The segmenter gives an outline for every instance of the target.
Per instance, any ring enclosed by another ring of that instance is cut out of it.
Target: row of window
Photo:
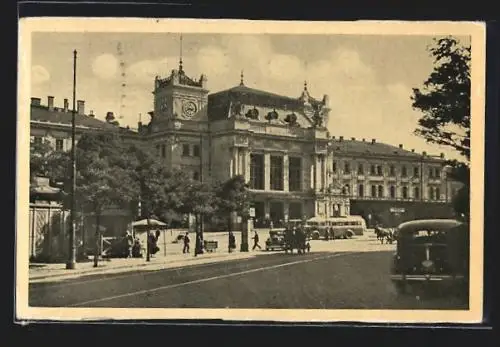
[[[265,167],[263,154],[250,154],[250,185],[251,189],[261,190],[265,189],[264,185]],[[270,156],[270,189],[272,190],[283,191],[285,183],[284,180],[284,160],[282,156]],[[302,191],[302,158],[298,157],[289,157],[288,178],[288,191]]]
[[[382,185],[371,185],[371,197],[383,198],[385,197],[384,186]],[[431,200],[440,200],[440,191],[439,187],[429,187],[429,191],[428,198]],[[403,199],[409,199],[409,189],[406,185],[401,188],[401,195]],[[389,186],[389,198],[396,198],[396,192],[397,188],[394,186]],[[365,197],[365,188],[363,184],[358,185],[358,197]],[[413,199],[420,199],[420,187],[414,187],[413,192]],[[350,185],[346,184],[341,191],[345,195],[351,195],[350,189]]]
[[[62,139],[56,139],[55,142],[55,150],[58,151],[63,151],[64,149],[64,140]],[[35,144],[42,144],[43,142],[43,138],[39,136],[35,136],[33,140]]]
[[[375,165],[371,164],[369,170],[369,174],[373,176],[383,176],[383,169],[382,165]],[[440,178],[440,168],[429,168],[429,177],[434,178]],[[352,170],[350,163],[344,163],[344,167],[343,174],[350,174]],[[359,164],[357,168],[357,175],[365,175],[365,168],[363,164]],[[389,165],[389,176],[396,176],[396,169],[394,165]],[[408,177],[408,169],[406,166],[402,166],[401,171],[401,177]],[[413,169],[413,176],[418,177],[420,173],[419,167],[416,165]],[[337,173],[337,163],[333,161],[333,165],[332,169],[333,173]]]
[[[183,144],[182,147],[182,156],[185,157],[191,157],[189,156],[196,157],[200,157],[200,146],[197,144],[193,145],[187,144]],[[166,158],[166,145],[164,144],[157,144],[156,147],[157,151],[162,158]]]

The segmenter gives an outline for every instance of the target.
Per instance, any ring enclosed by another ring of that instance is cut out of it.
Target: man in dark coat
[[[183,239],[184,246],[183,249],[183,253],[189,253],[190,246],[189,248],[190,241],[189,236],[187,231]]]

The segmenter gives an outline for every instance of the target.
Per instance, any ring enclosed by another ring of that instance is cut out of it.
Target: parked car
[[[273,230],[269,231],[269,238],[265,241],[266,251],[273,250],[284,250],[285,248],[284,232],[280,230]]]
[[[416,283],[427,284],[431,282],[444,282],[451,283],[452,287],[459,288],[463,292],[468,290],[469,276],[469,224],[450,219],[433,219],[431,220],[415,220],[400,224],[397,229],[397,250],[394,256],[391,272],[391,279],[399,293],[404,293],[408,287]]]

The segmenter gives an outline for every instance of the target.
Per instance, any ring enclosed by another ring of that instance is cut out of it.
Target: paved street
[[[126,273],[93,275],[62,281],[30,284],[30,306],[98,307],[221,308],[367,309],[467,309],[467,302],[453,295],[432,293],[418,290],[406,295],[397,295],[388,277],[388,272],[395,245],[381,245],[368,236],[352,240],[313,241],[313,251],[305,255],[260,252],[259,256],[246,259],[236,259],[204,264],[156,270],[139,270]]]

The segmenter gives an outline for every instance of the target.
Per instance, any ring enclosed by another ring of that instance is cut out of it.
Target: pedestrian
[[[259,244],[259,236],[256,230],[255,233],[255,234],[253,238],[254,240],[254,244],[252,250],[254,250],[258,247],[260,250],[261,248],[261,246]]]
[[[235,237],[233,232],[231,231],[229,234],[229,241],[228,250],[230,254],[236,247],[236,242]]]
[[[132,253],[132,249],[134,244],[134,240],[133,237],[129,231],[126,231],[126,235],[125,236],[126,240],[126,244],[127,250],[126,249],[127,258],[132,258],[133,254]]]
[[[183,253],[189,253],[190,245],[189,233],[187,231],[183,239],[184,246],[183,247]]]
[[[193,255],[197,256],[199,254],[203,254],[203,241],[200,233],[197,233],[196,237],[195,250],[195,254]]]

